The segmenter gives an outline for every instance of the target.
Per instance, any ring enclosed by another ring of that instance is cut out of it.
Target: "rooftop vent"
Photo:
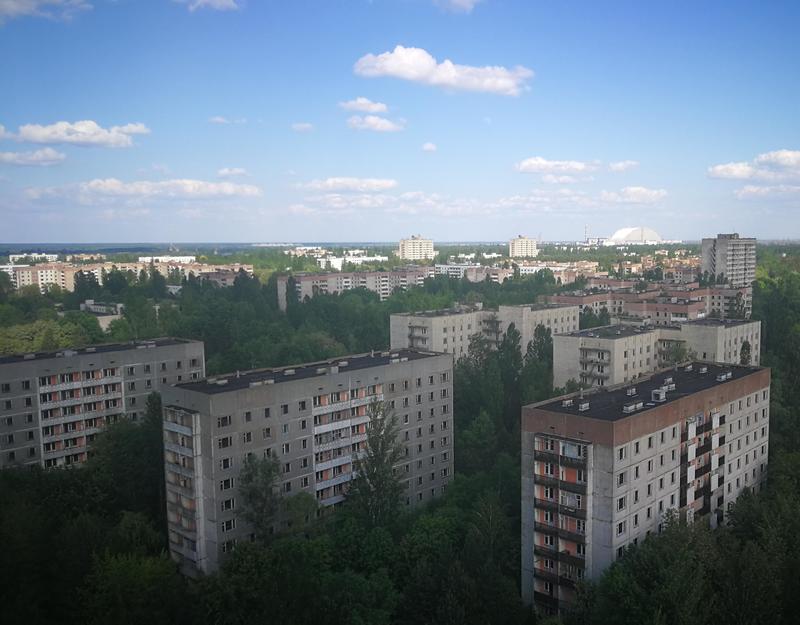
[[[286,376],[291,376],[295,374],[295,369],[285,369],[282,373]]]
[[[590,406],[590,402],[588,401],[582,401],[579,405],[579,411],[585,411],[589,410]]]
[[[708,372],[708,367],[706,366],[701,366],[699,369],[699,373],[704,374]]]
[[[670,377],[666,377],[664,380],[664,385],[668,385],[673,383],[673,379],[670,375]]]
[[[23,357],[24,360],[30,360],[35,359],[36,355],[35,353],[28,353],[30,354],[25,354]]]
[[[222,386],[222,385],[226,385],[228,383],[228,379],[220,379],[216,381],[216,384]]]
[[[562,401],[562,407],[571,407],[573,404],[573,400],[571,399],[565,399],[563,400]]]
[[[631,386],[633,387],[629,387],[626,391],[626,395],[629,396],[635,396],[637,391],[635,386]]]
[[[275,379],[273,378],[269,378],[265,380],[264,379],[264,384],[273,384],[275,383]]]
[[[633,413],[636,409],[636,405],[635,401],[627,404],[626,403],[623,407],[623,413],[628,414]]]
[[[729,372],[721,372],[723,373],[719,373],[716,377],[716,381],[721,382],[725,381],[731,377],[731,373]]]
[[[346,367],[349,364],[347,360],[341,360],[340,362],[339,360],[338,366],[342,367]]]
[[[265,383],[264,380],[256,380],[258,381],[253,381],[249,383],[249,387],[251,388],[263,385]]]
[[[651,394],[651,398],[653,402],[661,403],[666,401],[666,389],[662,388],[652,390]]]
[[[686,373],[687,372],[691,372],[693,370],[693,366],[692,364],[688,364],[685,368]]]

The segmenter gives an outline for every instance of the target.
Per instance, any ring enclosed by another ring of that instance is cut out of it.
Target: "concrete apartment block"
[[[570,379],[589,387],[606,387],[630,381],[654,371],[658,366],[658,345],[659,335],[656,329],[646,326],[612,325],[557,335],[553,336],[554,387],[564,387]]]
[[[410,261],[429,260],[433,260],[437,253],[434,249],[434,244],[432,240],[423,238],[421,235],[414,235],[410,238],[400,240],[397,255],[401,259]]]
[[[421,286],[425,279],[434,276],[433,267],[409,267],[390,271],[342,272],[319,273],[300,273],[289,276],[280,276],[277,280],[278,302],[280,310],[286,311],[288,290],[292,284],[299,302],[319,294],[332,294],[358,288],[363,288],[377,293],[383,302],[397,289],[405,289],[411,286]]]
[[[85,461],[92,441],[106,425],[123,418],[135,420],[143,416],[148,395],[171,384],[200,379],[204,376],[204,347],[202,342],[167,338],[146,341],[92,346],[78,349],[0,357],[0,468],[35,464],[51,467],[79,464]]]
[[[750,346],[751,356],[749,364],[760,365],[760,340],[761,322],[748,320],[727,320],[708,318],[700,320],[659,328],[660,349],[665,349],[670,342],[679,341],[700,360],[720,363],[741,364],[741,347],[746,341]]]
[[[673,510],[688,522],[708,522],[714,528],[724,521],[729,508],[745,488],[762,489],[766,475],[768,454],[770,369],[694,362],[679,369],[657,373],[634,384],[570,395],[522,408],[522,598],[547,614],[556,614],[575,600],[575,582],[597,577],[630,546],[661,530],[667,513]]]
[[[520,235],[519,236],[509,241],[509,258],[533,258],[537,257],[539,253],[537,240]]]
[[[576,306],[543,304],[500,306],[498,310],[483,309],[481,303],[470,306],[457,306],[451,309],[393,314],[390,318],[390,339],[392,348],[415,347],[434,351],[451,353],[457,358],[467,354],[470,340],[476,334],[482,334],[494,343],[498,342],[513,323],[521,335],[520,346],[524,355],[537,327],[541,325],[555,334],[577,330],[579,323],[579,310]]]
[[[716,238],[703,238],[701,245],[701,272],[717,277],[724,276],[726,282],[734,288],[751,286],[755,278],[756,256],[756,238],[741,238],[737,232],[730,234],[718,234]]]
[[[278,457],[281,466],[280,491],[285,497],[303,491],[315,497],[321,509],[334,507],[343,501],[354,470],[354,461],[365,445],[369,403],[385,400],[397,417],[398,437],[405,453],[395,470],[405,489],[402,502],[411,508],[440,496],[451,478],[453,464],[452,355],[405,349],[352,356],[291,367],[237,373],[171,387],[163,393],[165,456],[168,526],[171,555],[187,573],[213,573],[238,541],[252,540],[253,530],[240,515],[243,503],[237,488],[239,472],[246,457]],[[286,521],[278,518],[274,530],[281,531]]]

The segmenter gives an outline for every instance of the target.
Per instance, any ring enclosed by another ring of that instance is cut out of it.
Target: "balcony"
[[[711,441],[710,439],[698,447],[696,452],[696,456],[699,456],[706,453],[710,452],[712,447]]]
[[[554,477],[540,474],[534,474],[534,483],[538,485],[547,486],[558,488],[560,487],[560,480]]]
[[[699,478],[705,475],[711,471],[711,464],[710,462],[696,468],[695,475],[695,479]]]
[[[585,558],[565,551],[559,552],[558,558],[559,562],[562,562],[576,567],[585,568],[586,564]]]
[[[192,428],[174,422],[163,420],[163,426],[164,430],[187,436],[192,436]]]
[[[560,508],[558,501],[536,498],[535,497],[534,504],[535,508],[543,509],[558,512]]]
[[[573,468],[586,468],[586,459],[582,458],[560,455],[554,452],[539,450],[534,450],[534,459],[538,461],[548,462]]]
[[[559,579],[558,575],[554,572],[543,568],[535,567],[534,570],[534,574],[536,578],[552,582],[552,583],[559,584]]]
[[[569,531],[550,524],[539,522],[534,522],[534,528],[535,530],[543,533],[556,534],[561,538],[577,543],[584,544],[586,539],[584,534]]]
[[[587,487],[586,483],[571,482],[567,481],[560,481],[559,486],[562,490],[567,491],[573,493],[586,495],[587,491]]]
[[[534,602],[539,604],[548,606],[554,608],[558,608],[559,604],[559,600],[555,597],[546,593],[534,591]]]

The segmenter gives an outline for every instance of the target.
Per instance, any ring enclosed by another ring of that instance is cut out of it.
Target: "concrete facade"
[[[555,335],[553,339],[554,387],[563,388],[570,379],[587,387],[607,387],[630,381],[654,371],[658,366],[658,348],[659,334],[654,328],[623,325],[614,325],[571,332],[567,334]]]
[[[400,240],[397,255],[401,259],[410,261],[429,260],[433,260],[437,253],[434,249],[434,245],[432,240],[423,238],[419,235],[414,235],[410,238]]]
[[[300,273],[289,276],[280,276],[277,280],[278,302],[280,310],[285,311],[287,306],[287,290],[290,286],[290,279],[294,284],[295,293],[299,301],[314,297],[318,294],[332,294],[358,288],[363,288],[377,293],[382,301],[388,298],[395,289],[405,289],[411,286],[421,286],[425,279],[434,275],[433,267],[410,267],[388,271],[374,271],[331,273]]]
[[[238,541],[252,540],[253,530],[240,515],[242,503],[237,487],[239,472],[247,455],[278,457],[281,466],[280,491],[284,496],[304,491],[315,497],[322,510],[343,502],[358,453],[364,450],[370,402],[386,401],[397,417],[398,439],[405,453],[394,469],[405,488],[402,504],[412,507],[441,496],[451,478],[453,461],[452,392],[452,355],[412,350],[399,350],[348,357],[287,368],[239,373],[171,387],[163,393],[166,484],[170,554],[188,572],[213,573]],[[285,528],[285,519],[276,518],[275,531]]]
[[[716,238],[703,238],[701,246],[702,253],[701,266],[701,271],[717,278],[723,275],[725,280],[731,287],[750,287],[755,279],[756,257],[756,238],[741,238],[737,232],[731,234],[718,234]]]
[[[575,585],[579,580],[596,578],[630,546],[661,530],[667,514],[672,510],[689,523],[703,520],[714,527],[723,522],[732,504],[746,487],[758,491],[765,483],[768,455],[770,370],[757,368],[694,363],[674,371],[662,372],[630,386],[571,395],[522,408],[522,593],[524,601],[546,614],[557,614],[575,600]]]
[[[498,310],[484,310],[481,305],[456,307],[451,309],[393,314],[390,318],[390,337],[392,349],[409,347],[427,349],[439,352],[448,352],[458,358],[467,354],[470,340],[475,334],[482,334],[493,343],[499,342],[512,323],[521,334],[520,347],[524,355],[538,325],[550,330],[552,334],[577,331],[579,323],[579,309],[574,306],[539,304],[500,306]]]
[[[202,342],[166,338],[148,341],[94,346],[73,350],[0,357],[0,468],[37,464],[46,467],[80,464],[85,461],[93,439],[106,425],[123,418],[135,420],[144,415],[148,394],[163,390],[168,385],[202,378],[204,374],[204,347]]]
[[[741,364],[741,348],[743,343],[749,343],[751,356],[749,364],[760,365],[760,339],[761,321],[704,319],[696,321],[659,329],[660,346],[664,350],[669,342],[679,341],[683,343],[689,352],[693,352],[696,358],[705,361],[733,364]]]
[[[537,257],[539,253],[537,240],[520,235],[519,236],[509,241],[509,258],[533,258]]]

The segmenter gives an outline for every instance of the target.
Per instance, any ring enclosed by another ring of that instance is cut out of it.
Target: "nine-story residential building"
[[[279,489],[285,497],[303,491],[314,496],[322,509],[342,503],[354,470],[355,457],[365,448],[369,403],[384,400],[395,413],[403,457],[394,470],[405,488],[401,503],[411,507],[440,497],[451,478],[453,465],[452,383],[453,355],[413,350],[399,350],[364,354],[292,367],[236,373],[172,387],[163,391],[166,486],[170,554],[188,572],[213,573],[237,542],[253,539],[253,530],[240,515],[244,503],[238,491],[239,470],[248,455],[278,457],[281,469]],[[281,531],[286,520],[277,518],[274,530]]]
[[[762,490],[768,459],[770,369],[695,362],[672,371],[664,371],[630,385],[565,396],[522,408],[522,598],[546,613],[556,613],[575,600],[575,583],[584,578],[596,578],[627,548],[662,530],[670,510],[691,523],[706,518],[715,528],[744,489]]]
[[[91,346],[83,348],[5,356],[0,357],[0,468],[37,464],[48,468],[80,464],[86,460],[94,438],[107,425],[123,418],[136,420],[144,415],[148,395],[171,384],[201,379],[204,375],[204,346],[202,342],[170,338],[162,338],[145,341]]]

